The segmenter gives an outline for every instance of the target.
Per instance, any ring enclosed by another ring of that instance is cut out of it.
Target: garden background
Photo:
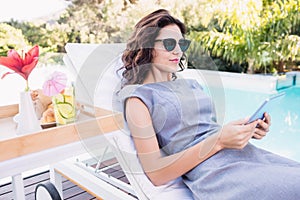
[[[36,44],[40,46],[41,52],[39,66],[57,65],[62,64],[62,57],[65,52],[64,47],[66,43],[111,43],[126,42],[136,22],[143,16],[159,8],[169,9],[171,13],[179,18],[187,25],[188,31],[187,37],[193,41],[191,47],[187,53],[190,68],[206,69],[242,73],[262,73],[276,75],[293,70],[299,70],[300,66],[300,0],[172,0],[86,0],[67,0],[69,6],[64,10],[53,15],[30,21],[22,21],[12,20],[0,23],[0,56],[6,56],[8,50],[13,48],[17,50],[26,49]],[[209,64],[212,58],[214,65]]]

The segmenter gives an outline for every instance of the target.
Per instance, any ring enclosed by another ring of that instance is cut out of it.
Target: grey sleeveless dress
[[[228,149],[222,150],[185,174],[183,176],[184,183],[189,187],[193,194],[195,199],[208,200],[250,200],[275,199],[296,200],[300,199],[300,163],[288,159],[256,147],[249,143],[243,150]],[[210,135],[219,131],[221,127],[217,124],[214,106],[210,98],[206,95],[197,81],[193,80],[178,79],[174,81],[127,86],[122,89],[119,94],[122,102],[124,103],[128,97],[138,97],[143,101],[149,110],[160,147],[168,155],[181,151],[198,143]]]

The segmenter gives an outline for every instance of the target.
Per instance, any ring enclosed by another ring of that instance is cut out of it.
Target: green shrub
[[[27,41],[22,33],[22,31],[11,26],[5,23],[0,23],[0,56],[6,56],[9,49],[15,49],[18,51],[25,50],[26,52],[28,47],[28,43]]]

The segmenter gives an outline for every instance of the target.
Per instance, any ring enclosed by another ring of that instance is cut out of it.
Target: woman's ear
[[[156,57],[157,53],[155,49],[153,47],[151,54],[152,52],[152,56],[153,58]]]

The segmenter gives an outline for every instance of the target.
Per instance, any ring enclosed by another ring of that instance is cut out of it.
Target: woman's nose
[[[173,51],[173,54],[177,54],[176,55],[184,52],[181,51],[181,49],[178,43],[177,43]]]

